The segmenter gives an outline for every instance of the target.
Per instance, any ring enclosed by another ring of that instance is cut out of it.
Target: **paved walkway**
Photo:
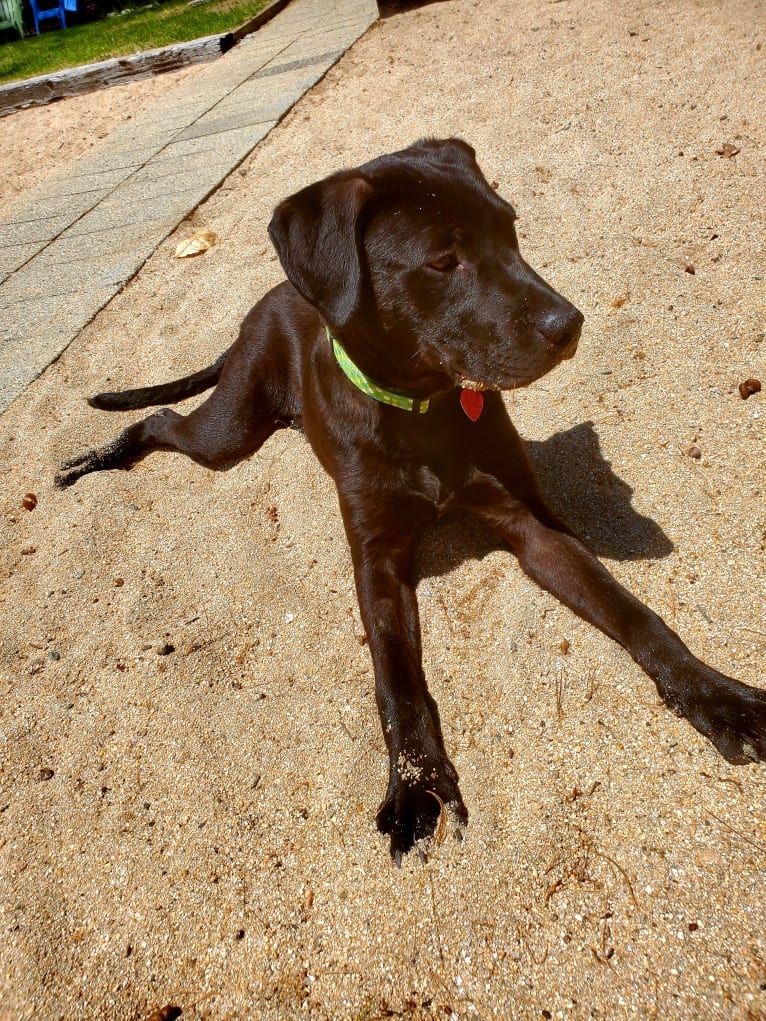
[[[283,12],[206,69],[201,90],[199,77],[177,88],[134,120],[113,131],[103,144],[34,191],[28,192],[0,225],[0,412],[65,349],[108,301],[119,292],[175,227],[215,189],[310,87],[314,85],[378,16],[377,0],[294,0]]]

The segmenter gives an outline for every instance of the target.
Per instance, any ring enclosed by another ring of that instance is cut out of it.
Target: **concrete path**
[[[378,16],[377,0],[294,0],[281,14],[206,69],[203,90],[199,78],[180,86],[137,118],[115,130],[98,148],[25,197],[0,224],[0,412],[67,347],[108,301],[120,291],[174,228],[216,188],[310,87],[314,85]]]

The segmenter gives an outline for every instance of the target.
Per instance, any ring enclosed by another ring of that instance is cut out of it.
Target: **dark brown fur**
[[[574,354],[582,325],[582,314],[531,270],[518,251],[512,208],[486,184],[468,144],[454,140],[421,142],[303,189],[277,207],[269,230],[288,279],[265,296],[244,319],[238,341],[213,366],[175,383],[93,398],[96,408],[136,408],[192,395],[218,383],[210,398],[185,418],[166,408],[127,428],[112,444],[66,463],[56,481],[63,489],[89,471],[127,467],[155,448],[175,449],[212,468],[225,468],[254,453],[279,426],[301,424],[322,465],[335,480],[353,561],[359,602],[375,671],[377,703],[390,759],[389,787],[376,818],[396,859],[434,831],[442,800],[465,825],[467,815],[423,673],[417,602],[412,577],[413,550],[421,533],[449,511],[467,511],[491,526],[511,548],[526,574],[624,647],[656,683],[660,696],[734,763],[766,759],[766,693],[725,676],[698,660],[657,615],[626,591],[550,511],[541,498],[527,455],[498,391],[526,385]],[[338,367],[324,332],[326,322],[362,371],[384,388],[431,401],[430,411],[422,415],[381,404],[358,391]],[[474,424],[460,406],[460,384],[468,379],[486,387],[483,413]]]

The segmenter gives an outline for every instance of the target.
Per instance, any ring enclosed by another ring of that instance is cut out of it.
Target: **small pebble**
[[[752,395],[761,391],[762,387],[761,382],[755,378],[749,378],[739,384],[738,390],[740,395],[743,400],[747,400]]]
[[[37,497],[34,493],[26,493],[22,499],[22,505],[26,510],[31,511],[35,509],[38,502]]]
[[[169,1004],[164,1007],[156,1009],[147,1017],[146,1021],[176,1021],[177,1018],[180,1018],[183,1012],[182,1008],[172,1004]]]
[[[39,781],[46,781],[51,779],[54,775],[54,770],[47,767],[39,769],[38,778]]]
[[[687,449],[686,454],[690,457],[694,459],[698,460],[702,457],[702,453],[700,449],[697,445],[692,445]]]

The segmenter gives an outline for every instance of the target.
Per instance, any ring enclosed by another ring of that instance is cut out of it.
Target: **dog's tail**
[[[229,351],[227,350],[211,365],[191,375],[163,384],[118,392],[104,392],[87,399],[92,407],[103,410],[133,410],[161,404],[173,403],[201,393],[215,385],[220,376]]]

